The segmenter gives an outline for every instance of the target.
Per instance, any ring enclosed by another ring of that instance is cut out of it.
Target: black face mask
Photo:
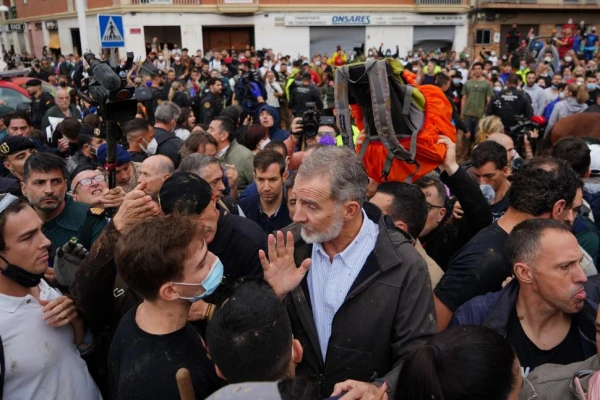
[[[27,271],[16,265],[9,263],[4,257],[0,256],[0,259],[7,263],[6,269],[0,269],[0,271],[3,275],[19,284],[24,287],[29,288],[36,287],[40,282],[44,275],[45,274],[34,274]]]
[[[78,151],[79,150],[79,146],[78,143],[69,143],[69,155],[71,156],[75,155]]]

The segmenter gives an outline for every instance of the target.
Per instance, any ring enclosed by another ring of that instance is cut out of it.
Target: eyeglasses
[[[432,204],[431,204],[427,202],[426,205],[427,203],[427,210],[428,212],[431,211],[432,208],[437,208],[441,209],[445,207],[444,206],[440,206]]]
[[[79,186],[89,186],[91,185],[93,181],[100,182],[106,182],[106,179],[104,175],[97,175],[92,178],[85,178],[79,181],[78,183],[73,190],[73,192],[75,192]]]

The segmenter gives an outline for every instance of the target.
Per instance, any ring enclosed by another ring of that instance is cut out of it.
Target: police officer
[[[167,100],[167,97],[161,87],[161,78],[158,73],[150,72],[150,74],[146,76],[146,84],[151,81],[151,87],[152,96],[150,100],[144,102],[144,106],[146,107],[147,119],[150,124],[154,125],[155,121],[154,115],[156,111],[156,109],[162,102]]]
[[[32,100],[30,106],[31,107],[32,123],[35,129],[41,129],[43,118],[47,111],[55,105],[54,99],[52,95],[42,91],[42,82],[38,79],[31,79],[26,84],[27,90]]]
[[[67,195],[67,184],[68,178],[65,160],[51,153],[37,153],[30,156],[25,163],[22,190],[27,199],[43,222],[42,230],[44,234],[52,243],[51,260],[53,260],[54,251],[73,239],[82,244],[86,249],[90,249],[95,240],[99,237],[107,223],[103,210],[91,208],[84,204],[73,201],[71,197]]]
[[[214,117],[219,116],[223,108],[223,101],[222,92],[223,88],[222,81],[218,78],[213,77],[208,80],[206,85],[209,89],[207,94],[203,97],[201,101],[203,112],[203,123],[208,125],[212,121]]]
[[[507,80],[507,87],[502,91],[494,96],[487,105],[485,115],[493,115],[497,116],[501,119],[504,126],[505,133],[509,132],[511,127],[517,125],[518,121],[517,117],[524,117],[530,120],[533,116],[533,110],[530,98],[527,94],[517,88],[520,78],[515,74],[511,74]]]

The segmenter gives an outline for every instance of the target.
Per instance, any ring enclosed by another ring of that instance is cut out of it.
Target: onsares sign
[[[428,26],[466,25],[467,16],[463,14],[451,15],[435,15],[411,13],[401,13],[397,14],[307,14],[285,15],[284,22],[284,26]]]

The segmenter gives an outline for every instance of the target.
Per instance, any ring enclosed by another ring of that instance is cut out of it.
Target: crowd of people
[[[600,246],[600,145],[580,134],[550,140],[568,115],[600,111],[596,28],[568,22],[561,33],[543,42],[532,33],[522,40],[515,26],[506,36],[506,54],[485,51],[473,58],[468,52],[416,51],[404,56],[382,46],[347,55],[340,47],[333,53],[295,59],[270,50],[190,52],[152,38],[145,57],[122,76],[146,100],[138,101],[136,117],[121,124],[114,171],[107,163],[106,122],[97,105],[80,96],[84,66],[77,54],[31,61],[28,110],[0,107],[0,399],[403,399],[600,399],[600,281],[597,268]],[[344,145],[335,108],[335,69],[351,63],[385,58],[397,60],[419,85],[435,85],[445,93],[458,138],[438,136],[446,154],[438,168],[412,183],[382,180],[368,175],[357,150],[368,133],[353,119],[356,150]],[[42,80],[56,86],[55,95],[43,91]],[[14,53],[4,57],[19,69]]]

